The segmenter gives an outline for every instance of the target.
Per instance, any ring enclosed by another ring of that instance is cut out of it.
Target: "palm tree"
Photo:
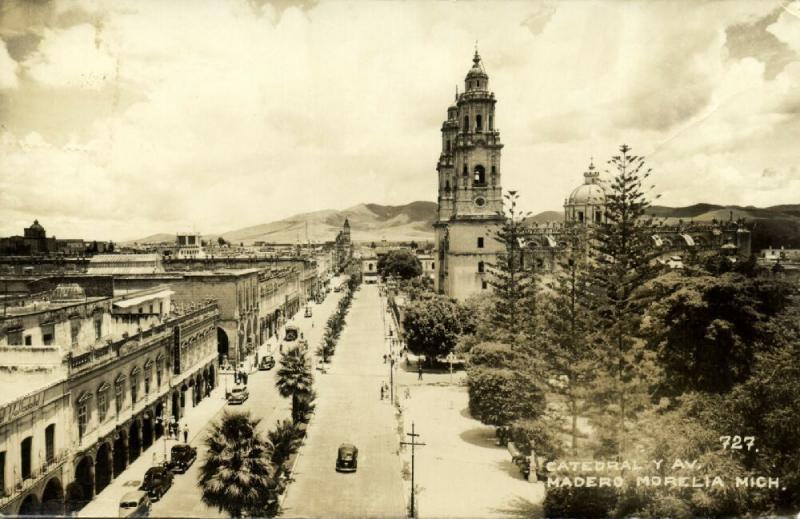
[[[274,448],[272,454],[271,461],[278,470],[283,463],[287,461],[299,448],[301,441],[299,432],[295,425],[292,421],[288,419],[276,422],[276,428],[268,433],[268,437]]]
[[[233,517],[241,517],[245,514],[257,514],[271,505],[275,500],[276,483],[271,458],[273,451],[273,445],[263,438],[257,430],[260,419],[253,419],[249,413],[230,413],[226,412],[219,421],[214,423],[205,443],[208,450],[206,458],[200,469],[200,477],[198,483],[202,491],[202,501],[206,504],[227,512]]]
[[[277,373],[276,386],[281,396],[285,398],[291,396],[292,398],[292,419],[294,423],[300,422],[300,399],[305,397],[310,394],[312,390],[313,378],[309,364],[304,352],[297,348],[293,348],[282,357],[281,366]]]

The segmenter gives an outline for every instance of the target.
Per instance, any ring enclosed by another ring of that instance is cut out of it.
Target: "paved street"
[[[380,401],[380,384],[388,379],[388,366],[383,363],[383,354],[387,351],[383,332],[384,328],[377,286],[365,285],[357,292],[328,374],[316,374],[319,398],[316,412],[308,431],[308,437],[298,459],[294,477],[283,505],[283,515],[289,517],[405,517],[400,461],[398,455],[397,421],[388,400]],[[336,473],[335,468],[337,449],[342,442],[353,442],[359,449],[358,470],[354,473]]]
[[[200,466],[205,456],[203,442],[208,425],[222,414],[224,409],[250,411],[254,417],[262,418],[261,427],[264,434],[275,426],[275,421],[290,417],[290,400],[280,397],[275,387],[275,377],[279,364],[270,371],[256,371],[250,374],[248,381],[250,397],[243,405],[229,406],[225,404],[224,396],[226,375],[221,373],[220,384],[212,393],[211,397],[204,400],[196,407],[191,409],[182,423],[188,423],[190,432],[190,444],[198,448],[198,459],[186,473],[176,475],[172,487],[159,502],[153,504],[151,515],[157,517],[227,517],[227,515],[203,504],[197,484]],[[152,464],[154,459],[160,462],[163,458],[164,440],[160,440],[147,450],[122,474],[80,512],[80,517],[117,517],[120,498],[127,492],[137,489],[145,472]],[[341,294],[332,292],[321,305],[311,303],[313,318],[305,318],[301,309],[289,323],[297,326],[309,342],[309,348],[312,353],[320,342],[327,318],[335,309]],[[274,349],[276,361],[280,358],[276,341],[272,340],[260,349],[260,356]],[[176,440],[168,440],[167,450],[176,444]],[[233,386],[232,375],[227,375],[229,388]],[[340,283],[335,279],[332,283]]]
[[[420,440],[426,444],[416,450],[417,517],[427,518],[442,517],[508,517],[513,510],[525,517],[541,517],[541,504],[544,498],[544,484],[526,481],[513,463],[506,448],[496,446],[493,427],[484,425],[470,416],[468,409],[468,398],[464,371],[456,371],[452,378],[448,373],[424,373],[423,380],[419,380],[412,361],[410,370],[398,369],[399,394],[403,412],[405,432],[410,432],[413,420]],[[411,455],[410,448],[405,448],[401,456],[405,464],[410,470]],[[410,482],[406,481],[406,492],[410,492]]]

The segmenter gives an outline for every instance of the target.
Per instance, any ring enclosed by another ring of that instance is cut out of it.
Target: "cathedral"
[[[495,129],[495,95],[489,89],[489,79],[476,49],[472,66],[466,75],[463,93],[456,95],[454,103],[447,109],[447,117],[442,126],[441,154],[437,165],[438,177],[438,215],[434,224],[437,261],[435,263],[435,287],[437,291],[459,300],[488,289],[487,268],[494,261],[502,246],[493,238],[502,221],[503,202],[501,184],[501,144],[499,131]]]

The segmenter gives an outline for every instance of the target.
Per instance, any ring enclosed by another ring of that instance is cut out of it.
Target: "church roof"
[[[579,205],[604,203],[606,198],[605,191],[599,182],[599,174],[592,161],[584,175],[584,183],[573,190],[568,199],[567,204],[572,205]]]
[[[478,77],[488,79],[488,75],[486,73],[481,60],[480,56],[476,48],[476,50],[473,59],[473,64],[472,68],[468,72],[466,78],[469,79]]]

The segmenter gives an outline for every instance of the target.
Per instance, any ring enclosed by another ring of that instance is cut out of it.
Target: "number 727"
[[[734,436],[720,436],[720,442],[722,442],[724,450],[729,448],[732,450],[741,450],[745,448],[749,451],[753,447],[755,440],[755,436],[743,436],[736,435]]]

